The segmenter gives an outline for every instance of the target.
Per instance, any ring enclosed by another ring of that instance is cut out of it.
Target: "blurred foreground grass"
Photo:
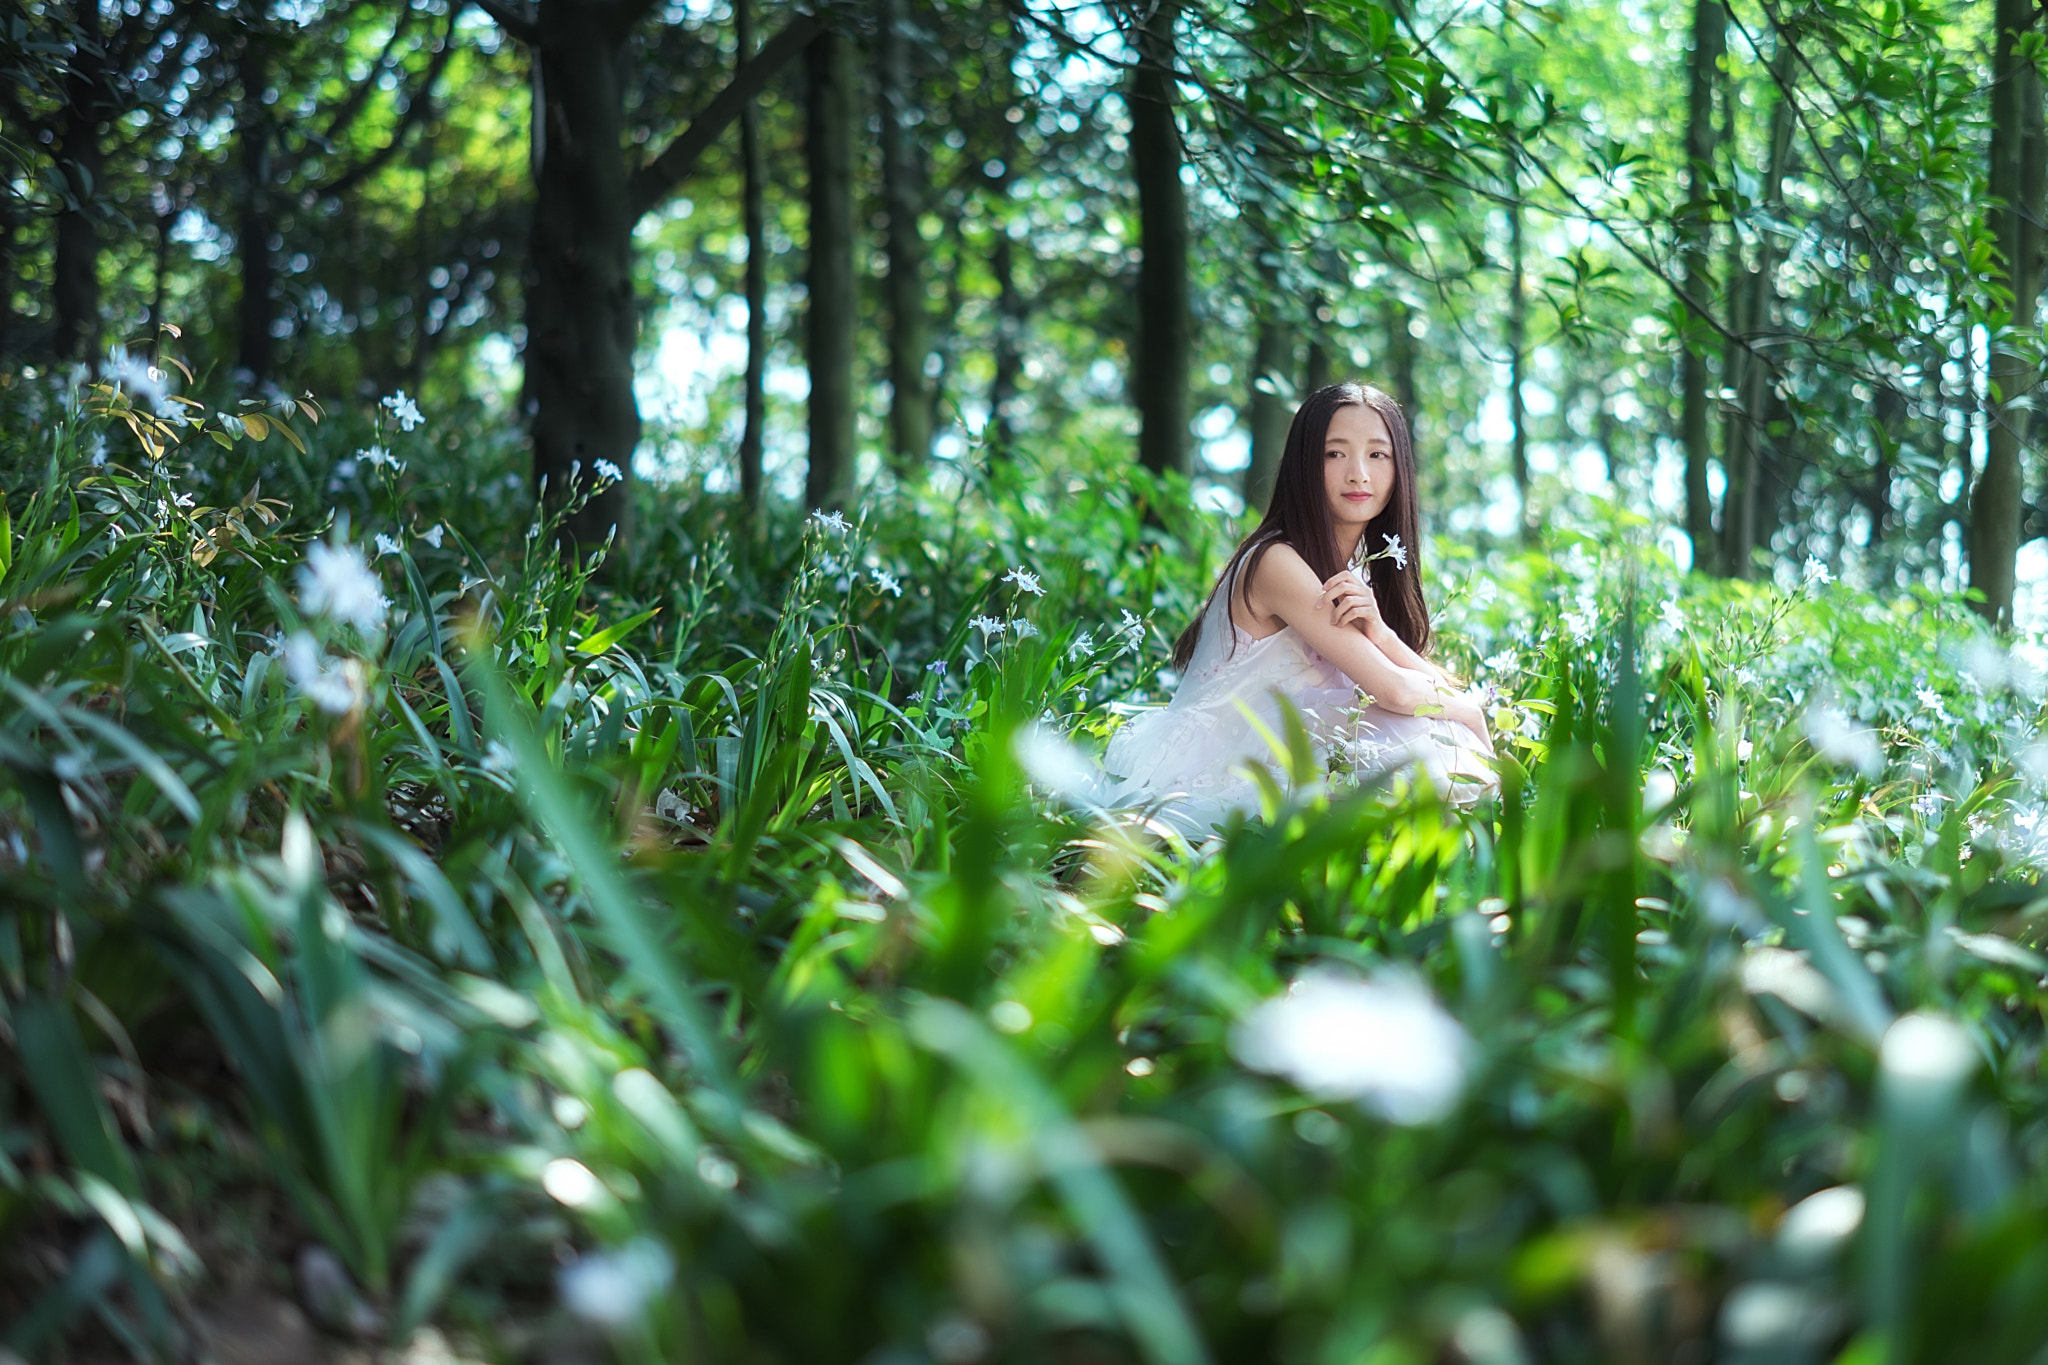
[[[234,1295],[292,1296],[333,1337],[402,1344],[431,1321],[480,1358],[509,1360],[990,1362],[2041,1361],[2048,1336],[2048,1115],[2043,1114],[2040,655],[1986,636],[1957,602],[1681,582],[1629,519],[1519,559],[1438,553],[1428,571],[1457,666],[1503,688],[1504,799],[1474,814],[1297,770],[1265,814],[1200,847],[1064,799],[1070,769],[1132,703],[1164,696],[1163,643],[1196,606],[1227,541],[1176,489],[1136,484],[1113,451],[947,469],[924,491],[884,491],[857,517],[747,522],[719,498],[666,501],[636,564],[566,563],[476,436],[288,403],[153,408],[114,388],[48,386],[7,395],[0,592],[0,1341],[27,1360],[220,1358],[219,1306]]]

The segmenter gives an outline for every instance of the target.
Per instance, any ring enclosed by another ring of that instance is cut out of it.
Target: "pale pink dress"
[[[1314,748],[1319,777],[1334,756],[1347,760],[1354,779],[1366,779],[1402,770],[1426,774],[1435,791],[1457,804],[1469,804],[1497,792],[1498,783],[1479,740],[1465,725],[1435,717],[1406,716],[1364,702],[1351,679],[1312,648],[1291,626],[1256,640],[1231,620],[1226,593],[1218,591],[1205,612],[1200,641],[1170,703],[1135,715],[1113,736],[1103,760],[1107,781],[1105,806],[1153,808],[1187,834],[1201,834],[1234,811],[1257,814],[1261,791],[1246,769],[1249,762],[1263,763],[1284,786],[1284,770],[1253,719],[1284,744],[1286,732],[1279,698],[1285,697],[1298,711]]]

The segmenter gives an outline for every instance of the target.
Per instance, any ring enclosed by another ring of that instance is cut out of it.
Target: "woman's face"
[[[1325,487],[1334,522],[1340,532],[1356,527],[1360,530],[1386,508],[1394,492],[1395,468],[1392,439],[1385,421],[1370,405],[1356,404],[1339,407],[1330,419],[1324,445]]]

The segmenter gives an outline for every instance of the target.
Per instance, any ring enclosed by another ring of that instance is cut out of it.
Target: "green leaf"
[[[623,639],[634,629],[650,620],[663,609],[658,606],[595,633],[576,644],[575,648],[579,653],[593,657],[601,654]]]

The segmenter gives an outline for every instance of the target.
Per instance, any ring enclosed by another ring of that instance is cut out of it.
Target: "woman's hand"
[[[1462,724],[1471,731],[1489,757],[1494,755],[1489,726],[1485,715],[1483,690],[1476,689],[1445,697],[1442,719]]]
[[[1316,605],[1329,608],[1332,614],[1332,624],[1339,627],[1350,626],[1370,636],[1384,624],[1378,608],[1376,597],[1369,585],[1353,569],[1345,568],[1325,581]]]

